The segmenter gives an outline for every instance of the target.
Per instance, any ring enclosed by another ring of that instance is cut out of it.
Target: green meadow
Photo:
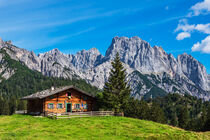
[[[47,118],[39,118],[31,116],[25,115],[14,115],[10,116],[0,116],[0,140],[9,139],[47,139],[51,140],[56,139],[83,139],[81,140],[90,139],[126,139],[137,139],[144,140],[142,139],[157,140],[195,140],[197,139],[204,140],[210,139],[210,132],[199,133],[188,131],[178,128],[149,121],[123,117],[92,117],[82,118],[60,119],[55,120]]]

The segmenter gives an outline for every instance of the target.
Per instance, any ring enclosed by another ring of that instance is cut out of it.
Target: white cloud
[[[188,23],[187,19],[183,19],[179,20],[179,23],[176,29],[175,28],[175,32],[179,31],[183,31],[185,32],[188,31],[186,32],[193,31],[195,29],[195,25],[192,25],[188,24]]]
[[[182,32],[177,35],[176,39],[179,40],[183,40],[183,39],[191,37],[191,33],[194,31],[198,31],[206,34],[210,34],[210,23],[204,24],[191,24],[193,25],[188,24],[188,23],[187,19],[184,19],[180,20],[178,25],[176,29],[175,28],[175,32],[182,31]]]
[[[189,13],[188,16],[197,16],[201,14],[206,14],[210,12],[210,0],[205,0],[203,1],[195,4],[195,5],[190,8],[190,10],[191,10],[193,11]]]
[[[206,34],[210,34],[210,23],[204,24],[199,24],[195,25],[197,24],[191,24],[193,25],[188,24],[187,20],[185,19],[181,19],[183,20],[180,20],[178,25],[176,29],[175,30],[176,33],[178,31],[191,32],[196,30],[202,32]]]
[[[191,37],[191,34],[187,32],[182,32],[178,34],[176,38],[178,40],[183,40],[183,39]]]
[[[206,24],[197,24],[195,28],[197,30],[204,33],[209,34],[210,34],[210,23]]]
[[[200,42],[198,42],[195,44],[194,44],[192,48],[191,48],[193,52],[196,51],[200,51],[204,53],[209,53],[210,55],[210,35],[208,35],[205,39]]]
[[[195,43],[191,49],[193,52],[196,51],[200,51],[204,53],[209,53],[210,55],[210,23],[204,24],[188,24],[188,20],[186,19],[182,19],[178,21],[180,22],[175,30],[175,32],[181,31],[179,32],[182,32],[178,34],[176,38],[178,40],[183,40],[183,39],[191,37],[191,33],[195,31],[197,31],[208,35],[207,37],[200,42]],[[186,18],[193,17],[193,16],[206,15],[210,13],[210,0],[204,0],[201,2],[199,2],[194,5],[190,8],[191,12],[186,16]]]

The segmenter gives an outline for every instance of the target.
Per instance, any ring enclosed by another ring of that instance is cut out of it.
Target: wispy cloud
[[[83,34],[94,30],[97,28],[95,27],[91,27],[77,32],[75,32],[75,33],[63,36],[55,37],[46,42],[45,41],[42,45],[46,46],[46,47],[50,45],[55,44],[62,41],[66,39],[70,39],[71,37],[75,37]]]
[[[8,0],[10,1],[4,0],[0,0],[0,7],[4,7],[13,5],[17,4],[21,4],[22,3],[32,1],[30,0]]]
[[[191,52],[191,49],[182,49],[180,50],[166,50],[167,53],[174,53],[187,52]]]
[[[35,50],[36,50],[48,47],[52,45],[56,45],[58,43],[65,41],[66,39],[70,39],[70,38],[78,36],[88,32],[92,31],[96,29],[96,27],[92,27],[85,29],[74,33],[62,36],[52,37],[45,37],[41,39],[38,40],[40,41],[33,44],[31,44],[30,40],[15,40],[13,43],[14,45],[26,48],[26,49]]]
[[[27,19],[23,20],[21,24],[20,22],[20,25],[5,25],[5,27],[0,27],[0,33],[4,33],[20,31],[33,31],[33,30],[50,28],[65,25],[67,25],[78,22],[85,21],[98,18],[101,18],[114,16],[118,14],[129,14],[135,12],[136,12],[140,9],[132,9],[126,8],[124,9],[119,9],[105,12],[88,15],[83,15],[76,17],[71,18],[63,20],[55,21],[48,21],[37,23],[32,20],[33,21],[31,21]]]
[[[186,16],[174,16],[176,17],[172,17],[161,20],[153,22],[148,24],[150,26],[164,23],[169,22],[175,20],[180,19]]]

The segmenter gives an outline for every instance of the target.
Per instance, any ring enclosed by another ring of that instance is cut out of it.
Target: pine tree
[[[4,103],[2,113],[2,115],[9,115],[10,112],[9,107],[9,105],[7,99]]]
[[[188,111],[187,107],[184,107],[179,109],[178,121],[179,127],[184,128],[186,128],[188,124],[190,118],[189,117]]]
[[[210,105],[208,105],[207,114],[207,119],[205,125],[203,129],[205,131],[210,131]]]
[[[26,106],[26,101],[22,100],[19,100],[18,103],[17,110],[26,110],[27,106],[26,108],[27,104]]]
[[[171,124],[170,122],[170,124],[174,126],[177,126],[178,124],[178,118],[176,114],[176,112],[172,114]]]
[[[150,120],[161,123],[165,123],[166,121],[165,115],[163,110],[158,103],[154,102],[153,101],[152,106],[150,112]]]
[[[3,105],[4,101],[2,97],[0,95],[0,115],[2,115],[3,109]]]
[[[204,131],[205,129],[205,125],[207,121],[207,112],[205,108],[204,108],[201,114],[201,116],[199,120],[199,129],[200,131]]]
[[[17,109],[17,102],[15,98],[16,97],[12,97],[9,102],[10,106],[9,105],[10,109],[9,107],[10,113],[11,116],[14,112],[15,114],[15,112]]]
[[[140,101],[139,102],[139,110],[140,112],[138,118],[146,120],[148,120],[150,115],[149,114],[150,110],[148,105],[146,101],[142,100]]]
[[[130,96],[130,88],[127,83],[126,78],[126,71],[123,66],[121,61],[120,60],[119,53],[117,53],[115,58],[113,62],[110,64],[112,64],[112,68],[108,80],[105,84],[103,92],[103,102],[107,108],[108,109],[115,110],[113,111],[119,112],[123,111],[124,112],[128,103]]]

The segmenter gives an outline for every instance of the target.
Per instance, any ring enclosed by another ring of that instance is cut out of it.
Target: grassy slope
[[[66,119],[54,120],[46,118],[36,118],[31,116],[17,115],[11,116],[0,116],[0,139],[177,139],[181,140],[192,139],[209,139],[209,132],[203,133],[198,133],[187,131],[180,129],[148,121],[141,120],[123,117],[103,117],[81,118]]]

